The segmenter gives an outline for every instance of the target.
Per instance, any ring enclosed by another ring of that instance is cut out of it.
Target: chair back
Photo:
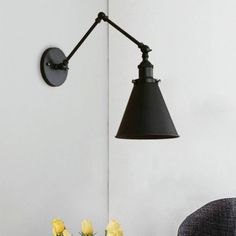
[[[178,236],[236,236],[236,198],[228,198],[226,199],[222,199],[211,202],[202,207],[187,217],[180,226],[178,232]]]

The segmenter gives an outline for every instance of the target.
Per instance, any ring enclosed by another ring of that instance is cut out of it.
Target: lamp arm
[[[58,69],[62,69],[67,68],[68,63],[69,61],[78,49],[83,43],[90,34],[99,23],[103,20],[103,21],[108,23],[109,24],[125,36],[138,46],[142,53],[143,53],[143,57],[147,57],[148,56],[148,52],[152,51],[151,50],[149,47],[141,42],[140,42],[112,21],[111,21],[105,13],[101,12],[100,12],[95,20],[95,21],[93,24],[85,34],[75,47],[62,63],[58,64]]]
[[[109,17],[104,14],[106,13],[101,12],[98,14],[98,18],[99,18],[111,25],[113,27],[129,39],[138,46],[143,53],[147,53],[151,51],[151,49],[146,45],[136,39],[120,27],[108,18]]]
[[[143,60],[138,66],[139,70],[139,78],[148,78],[155,82],[157,81],[151,77],[153,77],[153,66],[148,60],[148,54],[151,50],[149,47],[136,39],[120,27],[108,18],[107,14],[100,12],[95,20],[95,21],[81,39],[67,57],[63,51],[56,47],[52,48],[47,48],[44,52],[41,58],[40,65],[41,73],[46,83],[51,86],[57,87],[64,83],[67,77],[68,71],[68,65],[69,61],[98,24],[102,21],[106,22],[109,24],[130,40],[135,44],[136,44],[141,51]]]

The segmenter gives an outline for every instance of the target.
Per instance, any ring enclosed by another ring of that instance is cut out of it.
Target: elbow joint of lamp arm
[[[107,21],[108,20],[108,16],[103,12],[99,12],[97,18],[96,17],[95,22],[100,23],[103,19],[103,21]]]

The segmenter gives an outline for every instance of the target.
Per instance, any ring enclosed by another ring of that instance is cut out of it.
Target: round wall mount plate
[[[63,51],[58,48],[49,48],[45,50],[42,56],[40,65],[41,69],[41,73],[43,78],[48,85],[55,87],[62,85],[65,81],[67,77],[68,71],[66,70],[62,70],[53,68],[51,65],[56,64],[62,63],[66,58],[65,53],[64,55]]]

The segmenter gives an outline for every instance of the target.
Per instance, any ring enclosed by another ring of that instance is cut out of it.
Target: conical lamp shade
[[[169,113],[164,100],[160,91],[157,80],[153,79],[148,80],[146,79],[139,79],[134,81],[134,86],[130,97],[117,134],[115,138],[128,139],[160,139],[175,138],[179,137]]]

